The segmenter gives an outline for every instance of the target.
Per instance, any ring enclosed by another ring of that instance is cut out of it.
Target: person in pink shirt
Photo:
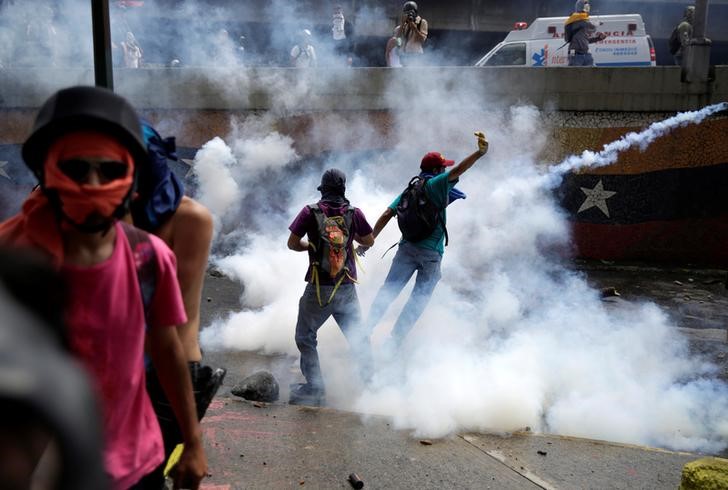
[[[208,470],[185,355],[174,327],[187,321],[176,275],[175,256],[161,240],[119,221],[126,213],[135,188],[136,164],[147,157],[136,112],[126,100],[107,90],[93,87],[73,87],[56,92],[40,109],[32,133],[23,146],[23,159],[39,179],[40,189],[30,194],[19,214],[0,224],[0,241],[16,246],[35,249],[59,270],[66,282],[68,295],[65,318],[71,350],[91,375],[101,408],[104,426],[104,463],[114,489],[141,488],[161,488],[147,478],[163,461],[163,445],[158,423],[146,391],[144,361],[145,346],[173,408],[184,438],[184,451],[176,467],[174,488],[197,488]]]

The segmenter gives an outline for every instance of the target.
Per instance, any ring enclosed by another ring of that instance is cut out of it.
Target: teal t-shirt
[[[425,190],[430,200],[438,207],[442,209],[441,214],[442,222],[446,224],[446,207],[449,201],[449,192],[456,185],[457,181],[448,181],[448,171],[427,180],[425,184]],[[444,230],[441,224],[438,224],[432,234],[426,239],[416,242],[410,242],[415,246],[439,252],[441,255],[444,254]],[[398,195],[395,199],[388,207],[395,211],[402,195]]]

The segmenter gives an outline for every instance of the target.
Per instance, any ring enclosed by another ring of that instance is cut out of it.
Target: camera
[[[413,10],[409,10],[405,12],[406,15],[408,20],[415,21],[417,17],[417,12]]]

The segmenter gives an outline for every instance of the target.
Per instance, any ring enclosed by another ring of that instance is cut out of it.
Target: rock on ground
[[[279,384],[273,375],[266,371],[259,371],[244,379],[231,390],[232,394],[252,401],[273,402],[277,400],[279,396]]]

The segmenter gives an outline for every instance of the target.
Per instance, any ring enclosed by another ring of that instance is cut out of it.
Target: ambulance
[[[533,67],[568,66],[568,47],[564,39],[564,25],[566,17],[537,18],[530,26],[523,22],[516,23],[513,30],[504,39],[477,62],[474,66],[518,66]],[[625,14],[623,15],[600,15],[590,16],[589,20],[597,27],[595,32],[603,32],[608,36],[603,40],[589,45],[595,66],[610,67],[634,66],[641,67],[656,66],[654,44],[645,29],[641,14]]]

